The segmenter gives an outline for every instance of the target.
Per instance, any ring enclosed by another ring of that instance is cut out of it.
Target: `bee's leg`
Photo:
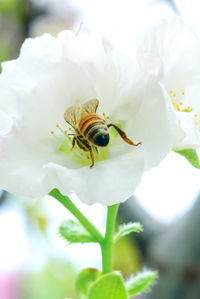
[[[95,146],[93,146],[92,148],[98,155],[99,152],[97,147]]]
[[[90,166],[91,169],[94,165],[94,156],[91,146],[89,150],[90,154],[92,163]]]
[[[73,151],[76,147],[75,142],[76,144],[76,139],[77,139],[74,135],[72,142],[72,146],[71,151]]]
[[[113,124],[109,124],[108,127],[108,128],[112,126],[112,127],[116,128],[115,129],[119,134],[124,141],[131,145],[136,146],[137,146],[141,144],[141,142],[140,142],[136,144],[127,137],[126,133],[119,128],[117,126]]]

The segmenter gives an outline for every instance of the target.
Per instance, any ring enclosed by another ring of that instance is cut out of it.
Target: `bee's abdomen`
[[[79,147],[83,150],[85,151],[89,151],[90,150],[90,146],[87,140],[83,138],[80,134],[80,136],[78,136],[76,141],[78,146]]]
[[[80,133],[88,140],[92,143],[97,146],[104,146],[108,145],[109,141],[109,134],[108,129],[105,123],[101,118],[94,114],[95,115],[90,114],[92,115],[88,115],[81,120],[78,126]]]

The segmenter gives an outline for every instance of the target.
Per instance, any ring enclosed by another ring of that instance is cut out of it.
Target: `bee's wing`
[[[84,104],[82,107],[82,112],[85,113],[96,113],[97,108],[99,104],[99,101],[97,99],[94,99],[90,100],[85,103]]]
[[[80,118],[80,109],[78,107],[72,106],[70,107],[65,111],[64,116],[65,121],[71,125],[75,130],[76,128]]]

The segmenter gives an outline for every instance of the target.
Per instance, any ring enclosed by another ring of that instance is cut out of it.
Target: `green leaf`
[[[78,222],[73,220],[67,220],[63,221],[59,228],[59,232],[62,237],[63,238],[69,243],[83,243],[96,242],[96,238],[95,240],[92,235]]]
[[[81,299],[87,299],[88,297],[88,290],[91,284],[95,281],[100,277],[102,276],[102,273],[96,269],[92,268],[85,268],[87,269],[83,269],[79,274],[76,281],[76,289],[78,294],[80,298]]]
[[[93,283],[89,289],[88,299],[128,299],[128,295],[121,274],[118,272],[114,272],[107,274],[98,279]]]
[[[181,150],[173,150],[177,153],[183,156],[188,160],[190,164],[196,168],[200,169],[200,161],[197,153],[196,150],[192,149],[185,149]]]
[[[142,226],[139,222],[134,222],[136,223],[131,223],[125,224],[121,226],[120,226],[118,231],[115,235],[115,237],[114,238],[116,243],[120,238],[121,238],[131,233],[135,233],[134,232],[138,233],[142,231],[143,231],[143,227]]]
[[[145,291],[149,289],[158,277],[158,272],[156,271],[151,271],[149,270],[132,277],[126,284],[126,288],[128,292],[129,296],[132,296],[140,294]]]

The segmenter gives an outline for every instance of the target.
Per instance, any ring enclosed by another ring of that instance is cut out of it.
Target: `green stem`
[[[107,214],[106,232],[105,237],[103,243],[101,244],[102,256],[102,261],[103,275],[112,271],[112,260],[113,254],[114,236],[115,224],[117,213],[119,206],[119,204],[115,204],[117,205],[110,206],[108,207]]]
[[[95,239],[100,245],[103,241],[103,237],[96,227],[85,217],[67,196],[63,196],[58,189],[54,189],[48,193],[48,194],[56,199],[72,213],[79,221],[85,228]]]

